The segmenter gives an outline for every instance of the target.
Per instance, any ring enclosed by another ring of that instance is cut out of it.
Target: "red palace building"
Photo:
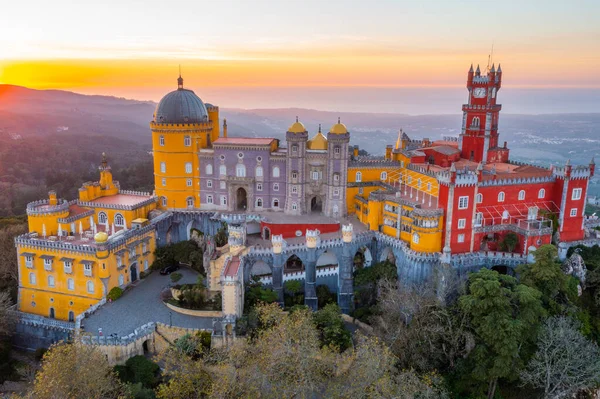
[[[558,247],[566,248],[585,239],[585,207],[589,181],[595,170],[594,159],[586,166],[572,166],[569,161],[563,166],[547,168],[511,161],[506,142],[500,143],[498,130],[501,105],[497,103],[497,96],[502,84],[502,68],[492,65],[485,74],[471,66],[467,77],[468,103],[463,105],[462,129],[459,138],[447,138],[438,141],[422,140],[412,140],[405,134],[399,139],[395,149],[386,151],[386,159],[401,162],[400,182],[431,179],[438,184],[437,206],[432,207],[443,212],[441,235],[437,250],[441,249],[447,259],[456,255],[485,251],[507,250],[501,247],[504,238],[510,231],[517,234],[519,241],[513,251],[525,255],[541,245],[550,243],[555,228],[555,242],[564,243]]]

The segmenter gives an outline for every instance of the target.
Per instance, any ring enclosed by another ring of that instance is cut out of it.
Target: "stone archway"
[[[310,206],[310,212],[313,213],[322,213],[323,209],[322,204],[322,200],[319,196],[315,196],[311,199]]]
[[[295,255],[291,255],[286,261],[284,265],[284,273],[293,272],[299,272],[304,270],[304,265],[302,261],[299,257]]]
[[[241,187],[236,190],[236,210],[241,211],[246,211],[247,209],[248,202],[247,195],[247,191],[242,187]]]
[[[504,265],[495,265],[490,268],[490,269],[499,273],[500,274],[505,275],[514,276],[514,272],[512,268],[510,266]]]
[[[324,251],[318,258],[316,262],[316,267],[338,266],[339,262],[335,253],[330,251]]]
[[[379,262],[381,262],[388,261],[394,264],[395,264],[395,256],[391,247],[385,247],[382,251],[380,256],[379,258]]]
[[[359,269],[365,267],[369,267],[372,265],[373,259],[370,249],[365,246],[359,248],[355,254],[353,259],[354,269]]]
[[[263,232],[263,239],[266,240],[270,240],[271,238],[271,232],[269,228],[268,227],[264,227]]]
[[[137,264],[135,263],[130,266],[130,272],[131,282],[132,282],[136,281],[138,277],[137,268]]]

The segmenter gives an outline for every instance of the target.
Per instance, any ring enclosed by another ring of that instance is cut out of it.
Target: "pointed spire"
[[[396,144],[396,149],[400,149],[401,147],[402,133],[403,133],[401,128],[398,133],[398,136]]]
[[[493,63],[490,71],[490,72],[495,73],[496,72],[495,67],[495,66]]]
[[[338,122],[336,123],[340,124],[341,122],[341,120],[339,116],[338,117]]]
[[[321,133],[321,124],[319,124],[318,127],[318,132]]]
[[[450,171],[451,172],[455,173],[456,171],[456,167],[454,162],[451,164]]]
[[[570,158],[569,158],[566,163],[565,165],[568,166],[570,165]]]
[[[471,63],[469,71],[469,73],[473,73],[474,72],[473,68],[473,64]]]
[[[297,115],[295,121],[298,122],[299,122],[299,119]]]
[[[593,156],[590,162],[590,165],[595,165],[595,159]]]
[[[183,90],[183,79],[181,75],[181,65],[179,65],[179,76],[177,80],[178,86],[178,90]]]
[[[479,64],[477,65],[476,74],[479,75],[480,75],[480,68]]]
[[[500,63],[498,67],[497,73],[501,73],[502,72],[501,65]]]

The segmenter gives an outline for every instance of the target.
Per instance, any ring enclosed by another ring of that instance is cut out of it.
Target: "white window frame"
[[[545,189],[543,188],[538,191],[538,199],[542,199],[545,198]]]
[[[420,240],[420,238],[419,234],[415,232],[414,234],[413,232],[412,238],[412,242],[416,244],[419,244]]]
[[[578,209],[576,208],[571,208],[570,211],[570,217],[576,217],[578,212]]]
[[[221,205],[223,206],[227,206],[227,196],[223,195],[221,197]]]
[[[160,135],[159,138],[159,145],[161,146],[165,146],[165,137],[162,135]]]
[[[312,180],[318,181],[319,179],[319,172],[317,171],[313,171],[312,174]]]
[[[469,205],[469,197],[467,196],[460,196],[458,202],[458,209],[462,210],[467,209],[468,209]]]
[[[464,243],[465,241],[465,234],[458,234],[457,238],[457,242],[460,243]]]
[[[84,275],[90,277],[88,276],[92,276],[93,272],[92,268],[92,264],[88,263],[85,263],[84,266]]]
[[[26,267],[31,268],[33,268],[33,265],[34,257],[30,255],[26,255],[28,256],[25,256],[25,263]]]
[[[279,202],[278,198],[273,198],[272,201],[272,207],[275,208],[279,208]]]
[[[186,162],[185,165],[185,173],[190,174],[192,173],[192,168],[193,170],[192,163],[190,162]]]
[[[121,274],[119,274],[118,281],[119,286],[123,286],[125,282],[124,280],[124,276]]]
[[[279,185],[278,183],[274,183],[273,186],[273,191],[279,191]]]
[[[166,178],[162,178],[161,181],[163,187],[165,187],[167,184],[167,180]]]
[[[73,262],[71,261],[64,261],[63,264],[64,268],[64,272],[68,274],[71,274],[73,270]]]
[[[381,172],[380,175],[380,180],[385,181],[387,178],[387,172],[383,171],[385,172]]]
[[[236,177],[246,177],[246,168],[244,164],[238,163],[236,166]]]
[[[356,171],[355,181],[358,182],[362,182],[362,174],[359,170],[357,173]]]
[[[262,208],[263,206],[263,201],[261,197],[258,197],[255,202],[256,206],[257,207]]]
[[[106,225],[108,221],[108,217],[106,213],[104,212],[99,212],[97,217],[98,221],[98,224],[102,225]]]
[[[88,280],[86,284],[86,288],[88,293],[94,293],[95,291],[95,286],[93,281],[89,280]]]
[[[476,196],[476,203],[479,204],[483,202],[483,195],[482,193],[478,193]]]
[[[52,275],[48,275],[47,279],[48,287],[53,288],[56,286],[56,281],[54,276]]]
[[[292,185],[292,193],[295,194],[298,192],[297,188],[298,187],[294,185],[293,187]]]
[[[256,167],[255,176],[258,177],[263,177],[263,168],[262,166],[258,166]]]
[[[432,186],[431,182],[428,182],[427,185],[427,191],[431,191],[432,187]]]
[[[291,177],[293,179],[297,179],[298,173],[295,171],[293,171]]]
[[[526,193],[525,190],[520,190],[518,196],[518,200],[525,200]]]
[[[52,269],[53,259],[45,258],[44,259],[44,269],[47,271],[51,271]]]
[[[205,170],[205,171],[207,175],[212,175],[213,173],[213,165],[209,163],[209,164],[206,165]]]
[[[213,196],[211,195],[207,195],[207,203],[209,204],[213,204]]]
[[[272,177],[276,178],[280,177],[280,168],[278,166],[274,166],[272,170]]]
[[[115,227],[124,227],[125,225],[125,220],[124,216],[120,213],[116,213],[113,220],[114,222]]]
[[[189,147],[190,147],[192,143],[191,142],[191,137],[189,135],[185,135],[187,136],[184,136],[184,146]]]
[[[29,284],[31,285],[35,285],[37,284],[36,277],[35,273],[31,272],[29,274]]]
[[[193,185],[192,179],[186,179],[186,186],[188,187],[192,187]]]
[[[572,191],[572,195],[571,199],[574,200],[580,200],[582,196],[582,188],[574,188]]]
[[[213,187],[213,183],[212,180],[207,180],[207,188],[211,188]]]
[[[466,227],[466,219],[464,218],[460,218],[462,219],[458,219],[458,229],[465,229]]]
[[[186,204],[187,208],[193,208],[194,206],[194,198],[192,197],[187,197],[186,200]]]
[[[297,204],[298,203],[294,202],[292,204],[292,210],[297,210]]]
[[[340,147],[339,146],[335,146],[334,149],[334,153],[335,155],[339,155],[341,151]]]
[[[75,283],[73,278],[68,278],[67,281],[67,289],[70,291],[74,291],[75,289]]]
[[[505,200],[505,193],[502,191],[498,193],[498,202],[504,202]]]
[[[162,161],[160,164],[160,172],[162,173],[166,173],[166,162]]]
[[[167,198],[163,196],[162,199],[162,206],[165,206],[166,208],[167,204]]]
[[[262,183],[257,183],[257,191],[262,191],[263,189]]]
[[[227,173],[227,169],[226,165],[220,165],[219,170],[219,175],[221,176],[225,176]]]
[[[294,153],[294,154],[298,152],[298,145],[292,145],[291,148],[292,153]]]

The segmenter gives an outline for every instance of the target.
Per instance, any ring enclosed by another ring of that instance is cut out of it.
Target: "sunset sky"
[[[600,88],[600,1],[535,1],[531,0],[457,1],[445,0],[413,1],[387,0],[354,1],[332,0],[275,1],[247,0],[178,1],[134,0],[74,1],[69,0],[7,0],[2,2],[0,30],[0,82],[39,88],[54,88],[151,100],[158,100],[174,83],[180,63],[188,87],[224,88],[290,86],[437,87],[462,86],[470,62],[485,64],[493,42],[495,62],[501,62],[505,73],[505,87],[541,87]]]

